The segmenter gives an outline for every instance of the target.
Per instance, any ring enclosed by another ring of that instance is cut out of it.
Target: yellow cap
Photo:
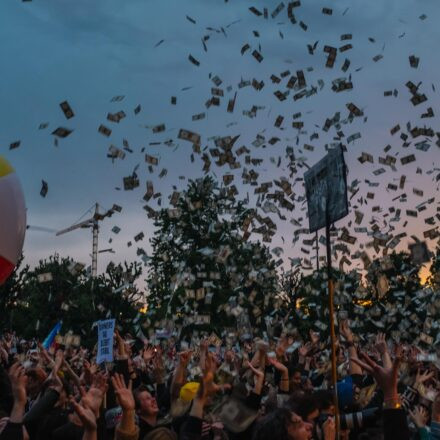
[[[181,388],[179,396],[181,400],[188,402],[192,401],[196,394],[199,388],[200,384],[196,382],[188,382]]]

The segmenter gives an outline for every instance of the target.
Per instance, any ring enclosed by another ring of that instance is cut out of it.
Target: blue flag
[[[62,324],[62,321],[59,321],[54,327],[44,341],[42,345],[47,351],[54,341],[56,336],[59,332],[61,328]]]

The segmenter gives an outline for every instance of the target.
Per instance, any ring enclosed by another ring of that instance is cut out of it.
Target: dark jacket
[[[406,414],[404,410],[400,409],[384,409],[383,412],[383,426],[384,440],[410,440],[410,432],[408,427]]]
[[[31,439],[35,439],[40,424],[45,416],[53,409],[59,398],[59,394],[56,390],[49,388],[41,398],[36,401],[29,411],[24,417],[23,422],[28,432]]]
[[[179,440],[200,440],[202,433],[202,425],[203,421],[199,418],[191,416],[188,417],[183,424],[179,436]]]
[[[8,422],[5,428],[1,433],[0,436],[0,440],[23,440],[23,427],[22,423],[16,423]]]

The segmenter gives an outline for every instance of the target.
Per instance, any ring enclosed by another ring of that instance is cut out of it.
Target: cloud
[[[141,208],[146,179],[154,179],[155,191],[163,192],[163,207],[173,184],[180,189],[184,184],[178,176],[197,177],[202,175],[200,158],[190,163],[191,145],[180,141],[178,147],[153,146],[149,143],[175,138],[180,127],[200,132],[209,151],[213,144],[206,139],[213,135],[240,134],[239,145],[250,145],[257,133],[282,138],[276,146],[263,149],[252,148],[251,157],[266,159],[259,175],[268,181],[281,174],[288,176],[288,170],[277,169],[270,164],[269,158],[284,157],[286,145],[292,145],[297,153],[313,131],[321,133],[315,151],[309,155],[311,164],[324,155],[324,144],[333,142],[334,132],[322,133],[320,129],[327,118],[339,111],[345,118],[347,101],[365,109],[368,121],[359,120],[342,127],[345,137],[360,130],[363,139],[349,146],[350,179],[371,179],[371,167],[360,166],[357,159],[361,151],[371,151],[377,158],[389,142],[398,158],[405,154],[397,140],[389,136],[389,130],[397,121],[403,126],[410,120],[416,121],[423,109],[412,107],[404,84],[409,78],[416,83],[423,80],[422,89],[431,95],[430,84],[437,80],[440,65],[431,55],[436,52],[439,32],[434,19],[436,2],[427,0],[419,11],[419,3],[412,0],[386,0],[367,3],[360,0],[332,2],[333,17],[321,14],[323,3],[316,0],[304,2],[295,15],[310,26],[307,32],[290,23],[285,15],[274,21],[256,17],[248,11],[250,2],[154,0],[131,0],[127,2],[116,0],[40,0],[26,3],[9,0],[0,3],[0,57],[7,62],[0,88],[2,101],[0,141],[4,152],[11,141],[22,139],[20,149],[5,153],[19,171],[25,189],[30,219],[37,225],[61,228],[69,225],[97,200],[107,207],[115,202],[125,206],[119,221],[126,226],[114,242],[118,258],[136,259],[135,249],[125,246],[142,227],[151,236],[153,229]],[[90,236],[86,230],[55,239],[29,233],[26,243],[26,254],[32,262],[56,250],[69,253],[81,260],[89,260]],[[308,84],[317,84],[318,78],[326,81],[325,89],[315,96],[294,102],[291,95],[283,104],[275,100],[270,75],[304,69]],[[249,88],[238,89],[236,111],[229,115],[224,107],[205,109],[213,84],[208,74],[221,76],[225,90],[229,84],[234,92],[241,78],[264,80],[266,86],[260,93]],[[325,68],[324,44],[339,46],[342,33],[353,33],[353,50],[339,55],[334,69]],[[351,60],[351,73],[355,86],[353,92],[336,94],[329,89],[332,80],[345,75],[340,69],[345,57]],[[122,148],[122,139],[127,139],[134,152],[123,161],[113,163],[105,156],[110,143]],[[141,186],[136,192],[114,191],[138,163]],[[300,111],[308,131],[296,146],[296,131],[291,128],[291,116]],[[72,135],[55,146],[49,133],[59,125],[75,128]],[[143,158],[142,149],[161,158],[158,170],[150,176]],[[248,53],[241,57],[240,49],[246,42],[256,49],[260,43],[264,61],[260,64]],[[106,121],[107,112],[123,109],[129,116],[118,125]],[[67,122],[57,105],[67,98],[77,115]],[[430,176],[415,175],[415,166],[410,168],[415,184],[430,188]],[[418,155],[421,164],[429,168],[436,152],[434,145],[429,153]],[[101,122],[112,127],[112,137],[108,140],[96,131]],[[254,105],[265,106],[253,120],[241,114]],[[156,135],[141,125],[151,126],[165,122],[168,131]],[[407,58],[413,52],[422,59],[418,70],[411,69]],[[49,182],[49,192],[46,200],[38,196],[42,178]],[[284,132],[273,127],[277,114],[285,115]],[[256,0],[255,7],[274,10],[275,2]],[[289,222],[280,222],[280,233],[286,237],[293,231]],[[399,89],[399,98],[383,98],[383,91],[395,88]],[[219,28],[240,19],[226,30],[227,37],[205,27]],[[382,207],[392,203],[392,194],[379,194]],[[110,223],[102,229],[102,244],[111,237]],[[206,119],[196,123],[191,120],[191,115],[206,111]],[[315,56],[308,55],[306,44],[319,43]],[[187,60],[189,52],[201,61],[199,69]],[[203,52],[201,37],[209,34],[208,53]],[[388,182],[401,176],[391,171],[380,182]],[[242,197],[255,188],[238,184]],[[126,95],[121,103],[110,103],[111,96]],[[142,113],[134,118],[133,109],[138,104],[142,105]],[[51,123],[46,131],[36,130],[43,121]],[[158,179],[157,175],[163,167],[169,171],[166,177]],[[374,64],[372,57],[383,52],[384,59]],[[178,106],[170,106],[170,96],[177,96]],[[293,216],[306,216],[299,205]],[[196,26],[185,19],[186,14],[197,20]],[[220,179],[226,170],[212,169]],[[422,217],[413,230],[422,231]],[[423,11],[429,16],[424,22],[418,18]],[[242,169],[233,171],[240,182]],[[261,38],[254,38],[252,30],[259,30]],[[190,91],[181,92],[184,86],[194,86]],[[166,40],[158,48],[153,46],[162,39]],[[377,43],[370,43],[367,37],[374,37]],[[299,183],[295,191],[302,193]],[[341,14],[349,6],[346,16]]]

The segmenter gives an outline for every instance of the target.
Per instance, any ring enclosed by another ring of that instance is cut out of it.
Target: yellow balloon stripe
[[[9,174],[14,172],[14,170],[7,160],[0,156],[0,178],[5,176]]]

